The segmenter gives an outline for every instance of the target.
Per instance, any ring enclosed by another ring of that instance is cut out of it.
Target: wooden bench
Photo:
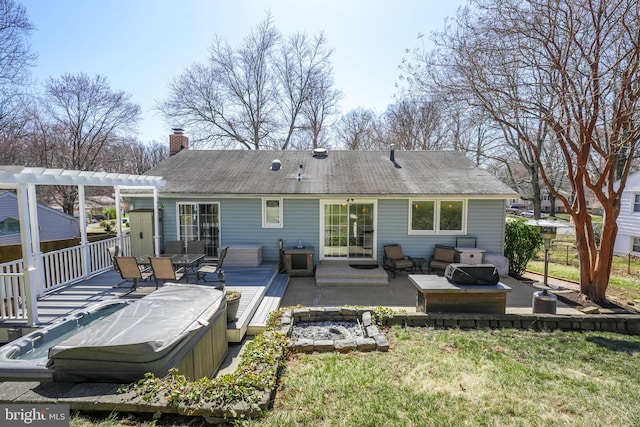
[[[264,332],[269,314],[270,312],[279,308],[281,300],[287,288],[289,281],[289,276],[286,274],[278,274],[270,285],[249,324],[247,330],[247,335],[255,335]]]
[[[506,313],[506,297],[511,288],[501,283],[494,285],[460,285],[450,282],[447,278],[435,275],[419,275],[409,274],[409,280],[416,286],[418,293],[416,307],[417,311],[426,312],[481,313],[502,314]]]

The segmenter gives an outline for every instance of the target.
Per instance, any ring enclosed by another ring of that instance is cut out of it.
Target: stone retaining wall
[[[613,315],[605,314],[587,314],[579,316],[573,315],[543,314],[477,314],[455,313],[428,313],[418,312],[404,313],[398,312],[385,322],[388,326],[394,325],[423,326],[442,328],[458,327],[463,328],[511,328],[541,330],[590,331],[604,331],[635,335],[640,335],[640,315],[630,314],[617,314]]]

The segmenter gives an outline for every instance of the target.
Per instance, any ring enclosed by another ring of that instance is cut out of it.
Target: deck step
[[[316,278],[316,287],[332,287],[357,285],[366,286],[389,286],[388,278],[320,278]]]
[[[270,312],[279,308],[281,300],[287,288],[289,281],[289,276],[286,274],[278,274],[266,291],[263,298],[247,328],[247,335],[256,335],[265,331],[267,320]]]
[[[352,267],[349,261],[324,260],[316,268],[315,280],[318,287],[355,286],[366,286],[377,285],[384,286],[389,285],[389,274],[382,267],[374,263],[371,264],[376,268],[366,269],[361,269]],[[365,261],[360,264],[367,264]]]
[[[232,291],[236,290],[242,293],[236,321],[227,322],[227,338],[229,343],[237,343],[242,341],[247,332],[248,326],[270,285],[278,275],[278,265],[274,263],[272,264],[264,264],[257,268],[253,267],[229,267],[225,268],[226,278],[225,289]],[[260,272],[257,277],[255,273]]]

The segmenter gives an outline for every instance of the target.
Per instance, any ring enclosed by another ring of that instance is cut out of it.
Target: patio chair
[[[178,281],[185,275],[183,269],[181,268],[177,270],[174,267],[171,259],[167,257],[149,257],[151,267],[156,283],[156,289],[158,288],[160,279],[164,282],[168,280]]]
[[[117,245],[107,248],[107,249],[113,265],[114,269],[119,272],[119,268],[118,267],[115,259],[120,253],[120,249],[118,245]]]
[[[164,253],[167,254],[183,254],[183,250],[184,246],[183,242],[180,240],[176,241],[167,241],[165,244],[165,249]]]
[[[219,251],[218,261],[214,263],[207,263],[202,265],[198,270],[197,279],[201,278],[206,282],[220,282],[223,287],[225,280],[224,276],[224,272],[222,269],[223,264],[228,248],[228,246]],[[217,280],[207,280],[206,277],[207,274],[217,274]]]
[[[124,281],[131,280],[133,281],[130,292],[135,291],[139,280],[147,280],[152,274],[152,272],[144,269],[141,269],[136,260],[135,257],[125,256],[117,256],[115,259],[116,264],[121,276]],[[113,287],[118,288],[121,283]]]
[[[396,278],[396,272],[400,270],[413,271],[413,262],[410,257],[405,256],[401,246],[397,244],[390,245],[384,245],[383,268],[393,272],[393,277]]]
[[[206,253],[205,250],[205,246],[206,242],[203,240],[193,240],[187,242],[186,251],[187,254],[201,254]]]
[[[455,254],[456,252],[454,247],[445,246],[441,245],[436,245],[433,253],[429,260],[428,267],[428,273],[430,274],[437,269],[445,271],[448,265],[455,262]]]
[[[193,240],[187,241],[186,250],[186,254],[206,254],[205,246],[206,242],[203,240]],[[192,272],[196,272],[202,263],[202,259],[200,261],[190,267]]]

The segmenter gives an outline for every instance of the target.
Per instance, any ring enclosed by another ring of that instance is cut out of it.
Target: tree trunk
[[[572,214],[575,224],[577,248],[583,248],[579,250],[580,290],[588,299],[600,304],[607,301],[606,294],[610,278],[614,244],[617,233],[617,210],[609,205],[604,207],[603,225],[599,248],[593,226],[591,217],[586,208],[586,203],[583,192],[577,192]]]
[[[614,243],[617,233],[617,225],[616,218],[609,219],[605,216],[603,224],[602,235],[600,241],[600,248],[597,257],[597,261],[594,269],[592,282],[588,296],[592,300],[599,303],[607,301],[606,294],[612,267]]]
[[[556,199],[549,191],[548,195],[549,199],[549,205],[550,207],[549,212],[550,216],[551,216],[555,217],[556,211]]]

